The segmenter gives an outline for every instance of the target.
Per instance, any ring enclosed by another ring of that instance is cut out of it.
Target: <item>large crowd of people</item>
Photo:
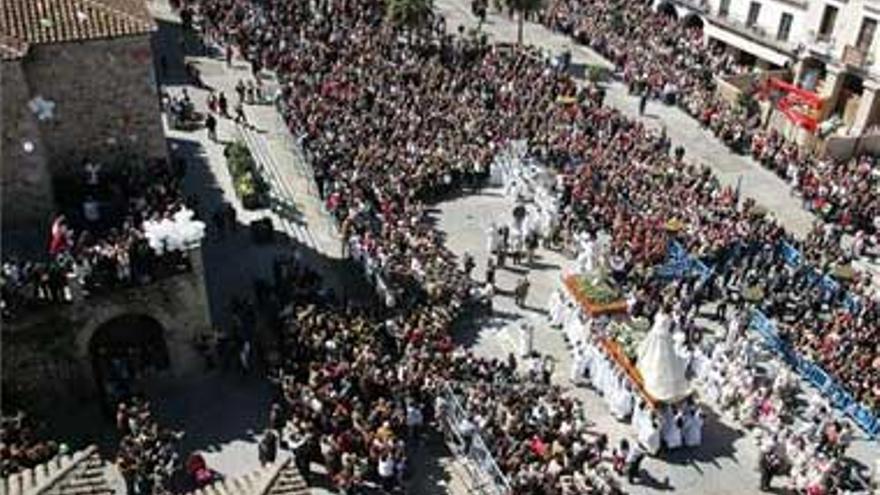
[[[31,416],[22,411],[18,411],[13,415],[0,417],[0,477],[6,478],[25,469],[32,469],[57,455],[66,453],[67,446],[45,438],[40,424]]]
[[[315,11],[308,4],[211,2],[192,3],[205,38],[232,46],[255,67],[275,70],[283,84],[281,100],[285,116],[312,160],[326,206],[336,217],[353,253],[384,292],[385,312],[381,317],[315,308],[299,313],[287,330],[291,356],[278,379],[284,400],[277,406],[278,430],[291,429],[294,443],[324,456],[340,486],[364,478],[393,485],[406,456],[397,440],[405,437],[407,410],[412,406],[427,415],[431,385],[450,374],[444,367],[452,347],[448,325],[474,292],[474,283],[464,274],[425,217],[425,204],[448,192],[484,179],[495,155],[512,139],[527,138],[531,153],[561,176],[559,234],[610,232],[618,282],[633,293],[635,314],[654,315],[669,288],[650,272],[665,256],[670,238],[726,275],[705,288],[694,279],[679,287],[681,312],[690,314],[710,297],[742,306],[743,272],[757,273],[752,259],[773,259],[780,241],[794,242],[777,222],[762,215],[751,200],[740,201],[735,190],[720,187],[708,168],[684,162],[667,137],[602,105],[601,92],[594,87],[577,89],[571,79],[529,52],[447,34],[440,17],[408,33],[386,23],[380,2],[334,1]],[[659,67],[685,66],[691,52],[708,66],[686,79],[674,75],[643,78],[639,66],[628,70],[637,85],[654,84],[658,92],[673,93],[668,82],[696,84],[718,66],[737,71],[730,60],[718,62],[696,50],[698,34],[686,32],[678,40],[688,52]],[[592,17],[618,26],[626,19],[642,21],[627,8]],[[822,263],[813,238],[799,244],[811,263]],[[853,383],[842,371],[838,377],[856,390],[871,390],[875,378],[859,376],[869,384]],[[865,337],[875,334],[871,318],[852,318]],[[863,295],[862,315],[873,311],[869,293]],[[843,311],[839,300],[823,302],[833,311]],[[633,64],[653,58],[653,50],[631,60]],[[799,287],[799,294],[810,295],[812,287]],[[357,439],[346,425],[357,423]],[[870,403],[874,391],[859,396]],[[614,43],[623,51],[622,33]],[[593,34],[596,43],[613,43]]]
[[[170,273],[178,273],[189,265],[184,252],[167,250],[161,255],[151,248],[144,230],[144,222],[170,218],[184,207],[180,184],[186,166],[179,161],[156,160],[141,164],[136,163],[103,165],[85,159],[81,167],[81,176],[65,182],[63,191],[58,190],[60,214],[54,219],[44,254],[36,256],[8,255],[4,251],[0,307],[4,321],[29,310],[52,304],[70,303],[121,287],[144,284]]]
[[[793,305],[767,297],[761,306],[781,322],[791,310],[797,315],[789,338],[802,350],[819,352],[823,363],[863,401],[873,405],[880,395],[880,376],[875,365],[878,304],[875,297],[850,283],[861,303],[857,310],[846,309],[840,297],[828,298],[780,260],[779,242],[798,244],[809,263],[825,269],[831,261],[820,234],[798,243],[735,191],[720,186],[707,167],[685,162],[667,137],[605,106],[597,87],[582,87],[530,51],[448,34],[442,18],[434,17],[419,28],[402,29],[387,22],[383,3],[370,0],[327,0],[317,7],[310,2],[195,0],[182,4],[208,41],[220,43],[249,61],[257,75],[263,67],[274,70],[283,84],[279,99],[287,122],[311,159],[326,208],[336,217],[350,249],[382,292],[384,304],[363,311],[339,306],[314,295],[319,284],[303,270],[278,268],[274,281],[259,296],[269,302],[281,356],[275,368],[276,396],[270,410],[269,431],[261,442],[261,461],[269,462],[283,443],[293,451],[300,469],[308,476],[310,460],[324,464],[335,487],[346,490],[369,483],[400,490],[409,471],[408,456],[422,438],[422,426],[437,421],[449,406],[440,390],[450,382],[465,406],[473,431],[483,437],[511,483],[528,493],[557,494],[574,484],[612,493],[620,489],[603,465],[639,480],[637,446],[626,444],[612,450],[599,428],[589,427],[576,402],[545,381],[520,377],[516,360],[484,361],[457,350],[451,338],[452,323],[482,288],[458,262],[428,219],[426,204],[460,188],[486,181],[493,158],[513,139],[528,139],[529,153],[558,176],[558,227],[542,234],[554,245],[607,233],[614,282],[631,297],[631,314],[651,318],[665,301],[674,300],[676,325],[687,326],[702,303],[712,299],[742,307],[747,293],[757,285],[770,294],[790,295]],[[731,62],[702,53],[697,34],[650,13],[647,6],[611,1],[598,14],[571,18],[583,5],[572,2],[554,17],[612,57],[636,86],[689,101],[688,87],[701,88],[711,70],[737,70]],[[133,488],[149,488],[173,462],[174,434],[157,429],[142,406],[120,406],[121,466]],[[697,278],[671,284],[652,274],[673,238],[719,273],[709,285]],[[180,200],[173,184],[160,181],[130,192],[135,215],[127,224],[172,212]],[[64,259],[78,244],[61,237],[56,259]],[[641,25],[637,56],[633,56],[632,23]],[[826,326],[801,327],[831,314]],[[871,373],[853,373],[867,362],[874,366]],[[646,60],[659,60],[653,67],[640,67]],[[143,196],[152,189],[161,202]]]
[[[129,397],[126,402],[118,403],[115,417],[117,432],[120,438],[116,455],[116,465],[126,485],[127,493],[134,494],[168,493],[173,476],[181,467],[182,463],[177,452],[177,445],[184,433],[160,425],[153,413],[149,402],[137,397]]]
[[[554,0],[542,12],[541,21],[549,27],[570,35],[614,63],[618,75],[634,93],[642,93],[670,104],[676,104],[710,130],[731,149],[742,154],[751,153],[756,160],[789,182],[804,197],[804,206],[825,220],[840,224],[852,233],[861,231],[868,235],[877,234],[880,215],[876,194],[872,194],[880,180],[875,160],[867,155],[845,160],[819,157],[794,143],[786,141],[778,132],[764,129],[757,105],[733,104],[716,93],[716,78],[748,73],[749,67],[739,63],[723,44],[705,41],[700,23],[690,23],[653,8],[651,1],[596,0]],[[753,102],[760,89],[757,82],[745,89]]]

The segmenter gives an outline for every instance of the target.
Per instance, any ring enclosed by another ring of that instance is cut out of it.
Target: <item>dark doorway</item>
[[[703,29],[704,25],[703,19],[698,15],[693,13],[688,15],[683,19],[683,23],[686,28],[693,29]]]
[[[668,16],[677,19],[678,17],[677,12],[674,6],[669,2],[664,2],[659,4],[657,8],[657,12]]]
[[[111,411],[117,403],[142,392],[144,383],[159,372],[169,368],[169,358],[162,325],[153,318],[143,315],[130,314],[114,318],[101,325],[95,332],[89,344],[89,349],[97,388],[106,408]]]

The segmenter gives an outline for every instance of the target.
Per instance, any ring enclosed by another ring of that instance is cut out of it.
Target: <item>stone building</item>
[[[0,12],[0,101],[2,135],[2,181],[3,233],[5,239],[15,239],[17,234],[45,233],[54,207],[52,183],[82,172],[81,165],[86,157],[108,167],[128,157],[150,158],[166,156],[150,40],[156,26],[142,0],[4,0]]]
[[[58,191],[68,184],[83,180],[85,159],[104,168],[145,164],[148,160],[168,157],[154,72],[151,39],[156,26],[143,0],[2,0],[0,12],[0,131],[3,256],[15,254],[29,260],[46,261],[49,225],[56,210],[61,210]],[[124,360],[113,353],[120,349],[137,354],[129,359],[152,376],[174,378],[202,369],[193,340],[211,329],[200,249],[192,250],[185,268],[144,285],[115,289],[66,304],[48,305],[2,322],[2,374],[4,390],[35,401],[61,398],[90,399],[105,392],[107,362]]]
[[[877,29],[880,18],[880,1],[871,0],[654,0],[655,8],[702,28],[706,43],[722,45],[742,63],[756,67],[756,71],[775,76],[785,74],[784,78],[821,101],[820,107],[810,112],[810,117],[820,124],[820,131],[815,133],[785,132],[804,144],[812,144],[825,139],[845,145],[872,143],[871,150],[880,147],[880,44]],[[785,131],[799,127],[782,119],[771,120],[771,125]]]
[[[211,330],[200,248],[189,252],[188,267],[173,275],[158,279],[147,285],[118,289],[64,305],[54,305],[22,315],[3,323],[2,338],[2,383],[5,394],[17,401],[25,401],[35,409],[42,409],[62,403],[71,403],[109,397],[106,386],[112,378],[107,376],[109,362],[121,353],[135,353],[128,369],[139,377],[130,381],[160,385],[198,374],[204,369],[204,361],[197,352],[196,339]],[[130,359],[126,354],[121,359]]]

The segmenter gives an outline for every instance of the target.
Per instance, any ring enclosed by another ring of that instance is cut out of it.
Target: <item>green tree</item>
[[[406,28],[411,33],[415,30],[425,25],[430,18],[433,7],[433,0],[387,0],[386,9],[387,18],[395,25]]]
[[[519,45],[523,45],[523,31],[525,18],[531,14],[537,12],[543,8],[543,0],[505,0],[507,7],[511,10],[517,13],[518,19],[518,23],[517,40]]]

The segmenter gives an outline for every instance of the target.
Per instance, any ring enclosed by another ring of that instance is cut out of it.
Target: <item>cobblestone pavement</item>
[[[494,301],[494,315],[490,318],[463,325],[456,336],[458,341],[479,355],[502,358],[511,352],[519,353],[519,328],[522,321],[532,321],[535,327],[534,343],[537,351],[551,356],[557,361],[552,381],[565,387],[583,402],[585,411],[597,432],[608,434],[613,446],[623,438],[635,439],[636,431],[627,423],[621,423],[612,417],[603,399],[587,387],[573,387],[569,381],[571,362],[568,349],[561,332],[548,326],[546,308],[550,293],[559,286],[562,271],[572,262],[558,252],[541,249],[535,264],[530,267],[508,267],[496,271],[496,282],[499,289]],[[672,491],[684,494],[703,494],[708,493],[738,495],[755,492],[759,484],[756,451],[751,436],[710,413],[704,430],[704,445],[700,449],[676,452],[667,459],[647,458],[643,465],[653,480],[643,485],[627,486],[626,491],[636,495]],[[487,260],[485,233],[490,222],[505,223],[509,221],[513,203],[497,189],[487,189],[477,196],[466,196],[440,204],[434,211],[441,231],[445,234],[447,244],[458,256],[468,251],[476,261],[475,277],[482,279]],[[524,310],[513,303],[512,290],[519,278],[527,274],[531,285]]]

